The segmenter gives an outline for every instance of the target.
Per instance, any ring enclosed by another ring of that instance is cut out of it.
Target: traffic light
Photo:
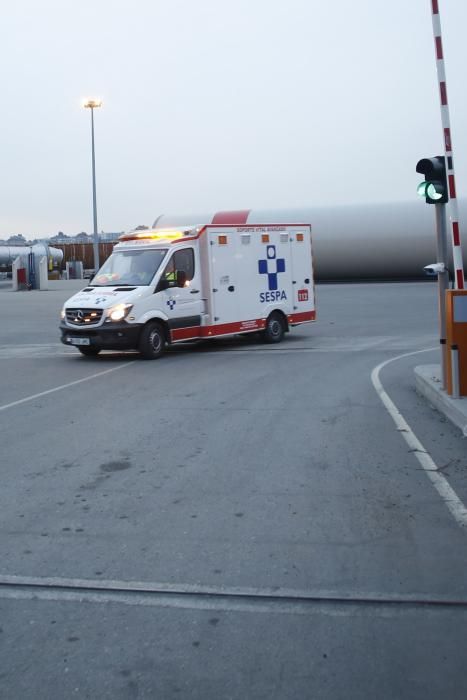
[[[426,179],[417,187],[417,192],[421,197],[425,197],[426,203],[433,204],[444,204],[448,202],[448,192],[445,160],[445,156],[435,156],[437,157],[423,159],[418,162],[416,168],[416,172],[423,174]]]

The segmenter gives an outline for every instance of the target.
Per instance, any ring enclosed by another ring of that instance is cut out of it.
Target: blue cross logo
[[[269,290],[278,290],[278,273],[282,273],[285,272],[285,259],[276,257],[276,246],[272,245],[268,245],[266,250],[267,260],[258,260],[258,268],[259,274],[267,274],[268,278],[268,286]]]
[[[171,298],[166,302],[170,309],[170,310],[174,310],[173,309],[176,303],[176,300]]]

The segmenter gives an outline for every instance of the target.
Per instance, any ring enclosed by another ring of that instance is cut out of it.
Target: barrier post
[[[467,290],[457,290],[446,291],[446,373],[446,392],[454,398],[459,398],[467,395]]]

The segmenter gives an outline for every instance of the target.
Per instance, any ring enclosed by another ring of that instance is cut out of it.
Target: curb
[[[430,404],[461,430],[464,437],[467,437],[467,397],[463,397],[458,399],[454,399],[447,394],[441,387],[441,370],[440,365],[426,365],[415,367],[414,371],[415,375],[415,386],[417,393],[427,399]]]

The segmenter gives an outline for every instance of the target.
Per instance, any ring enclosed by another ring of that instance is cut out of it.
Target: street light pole
[[[91,112],[91,125],[92,147],[92,175],[93,197],[93,246],[94,268],[95,274],[99,268],[99,242],[97,224],[96,186],[95,165],[95,150],[94,127],[94,109],[102,106],[102,100],[91,99],[85,101],[83,105],[86,108],[90,108]]]

